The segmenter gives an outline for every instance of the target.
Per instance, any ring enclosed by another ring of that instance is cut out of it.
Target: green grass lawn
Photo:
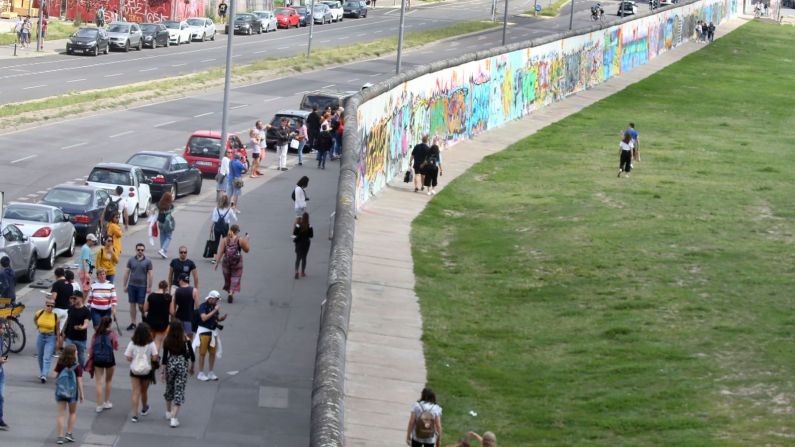
[[[45,41],[61,39],[64,39],[70,36],[78,29],[72,22],[64,22],[50,18],[47,28],[47,33],[45,36]],[[13,44],[16,40],[16,35],[14,31],[0,34],[0,45]],[[31,37],[31,41],[34,47],[36,40],[38,31],[37,24],[39,19],[35,18],[34,19],[33,33]]]
[[[413,224],[412,239],[418,295],[421,302],[430,385],[440,398],[449,442],[469,430],[496,431],[500,446],[795,446],[795,366],[793,298],[795,287],[795,184],[791,177],[795,163],[795,28],[759,23],[751,23],[639,83],[547,128],[476,165],[437,195]],[[619,133],[633,120],[641,133],[641,159],[630,179],[617,178]]]

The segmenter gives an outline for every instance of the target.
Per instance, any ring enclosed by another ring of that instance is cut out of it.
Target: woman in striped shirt
[[[102,317],[107,316],[115,320],[116,314],[117,298],[114,285],[112,282],[107,281],[106,272],[102,267],[97,270],[97,281],[92,284],[88,297],[88,302],[91,313],[93,326],[95,330],[99,325]]]

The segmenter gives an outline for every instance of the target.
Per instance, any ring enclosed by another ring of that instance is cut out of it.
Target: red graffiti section
[[[205,15],[204,0],[125,0],[123,16],[127,21],[156,23],[167,20],[182,20],[192,17],[201,17]],[[113,19],[113,11],[120,9],[120,0],[67,0],[66,9],[63,13],[67,19],[74,20],[78,17],[85,22],[95,22],[97,10],[103,7],[105,23],[110,23]],[[48,14],[56,16],[61,15],[60,5],[55,2],[48,6]]]

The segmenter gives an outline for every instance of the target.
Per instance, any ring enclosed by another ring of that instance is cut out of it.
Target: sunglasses
[[[187,254],[187,251],[180,251],[179,254]]]
[[[44,306],[47,308],[53,308],[54,306],[55,305],[48,304]]]
[[[137,250],[138,252],[142,252],[146,250],[143,248],[138,248]]]

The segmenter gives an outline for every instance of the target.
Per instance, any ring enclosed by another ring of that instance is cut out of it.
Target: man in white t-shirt
[[[217,193],[216,198],[216,202],[221,196],[227,192],[227,177],[229,173],[229,170],[231,151],[227,149],[224,156],[221,161],[218,172],[216,175],[216,189]]]

